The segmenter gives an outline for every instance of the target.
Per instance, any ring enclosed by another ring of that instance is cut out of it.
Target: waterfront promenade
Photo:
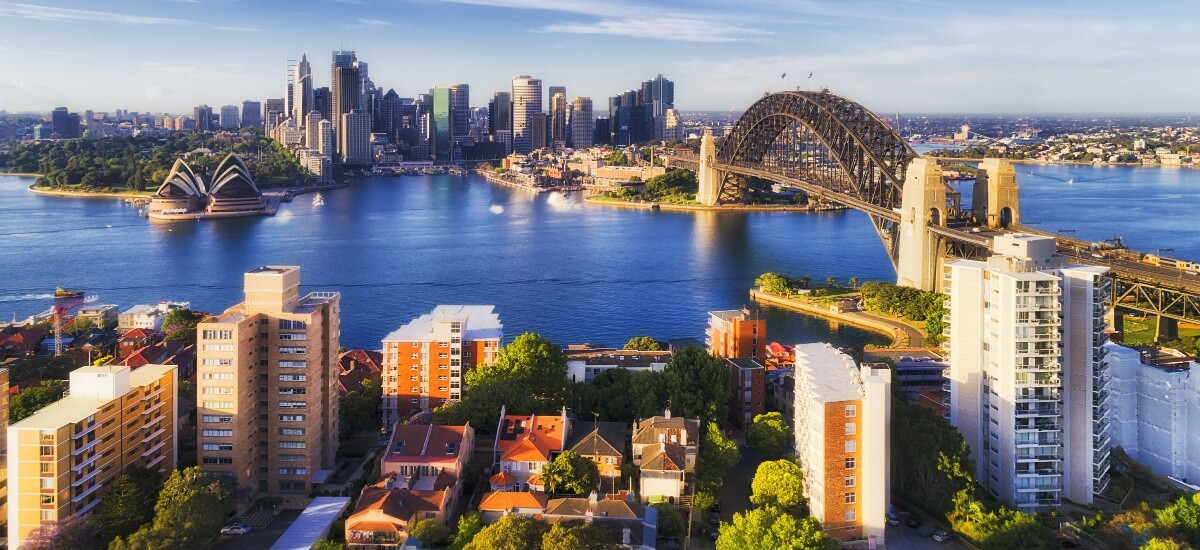
[[[771,305],[813,316],[866,329],[886,336],[892,339],[891,348],[921,348],[926,347],[922,331],[906,323],[864,311],[837,311],[827,306],[765,292],[758,289],[750,289],[750,296],[753,301]]]

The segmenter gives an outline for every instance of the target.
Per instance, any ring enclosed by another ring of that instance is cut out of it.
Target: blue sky
[[[880,112],[1022,112],[1159,113],[1199,112],[1200,17],[1193,2],[906,0],[875,1],[789,0],[281,0],[0,1],[0,109],[46,111],[60,105],[83,109],[188,112],[197,104],[220,105],[282,96],[287,60],[307,51],[318,86],[328,85],[330,51],[342,47],[356,50],[376,84],[408,97],[440,84],[470,83],[472,106],[484,106],[493,91],[507,89],[513,75],[531,74],[549,85],[566,85],[569,97],[589,95],[600,105],[608,97],[661,73],[676,82],[676,106],[683,110],[740,110],[769,90],[825,86]]]

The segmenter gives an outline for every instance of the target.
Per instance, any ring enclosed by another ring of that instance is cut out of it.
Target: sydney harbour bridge
[[[1055,236],[1059,253],[1074,262],[1107,267],[1112,280],[1110,302],[1115,311],[1131,310],[1157,316],[1156,338],[1163,341],[1176,337],[1178,321],[1200,323],[1200,276],[1180,268],[1146,264],[1140,253],[1051,234],[1021,224],[1018,186],[1012,163],[1001,159],[953,159],[980,165],[969,205],[962,205],[959,191],[944,181],[938,159],[920,156],[886,122],[858,103],[829,92],[790,91],[768,94],[748,108],[720,143],[706,130],[698,156],[665,156],[664,163],[696,172],[700,182],[697,200],[708,205],[743,203],[755,187],[777,183],[801,189],[811,196],[838,203],[866,213],[890,257],[900,285],[940,291],[944,262],[957,258],[981,259],[991,254],[992,238],[1001,233],[1018,232]],[[1117,330],[1121,330],[1121,315],[1113,315]]]

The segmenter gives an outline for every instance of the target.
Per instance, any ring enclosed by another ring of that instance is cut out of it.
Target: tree
[[[969,473],[975,471],[969,448],[961,435],[934,410],[907,401],[903,396],[893,398],[891,433],[891,452],[893,467],[893,489],[905,498],[936,514],[946,514],[955,508],[952,499],[957,493],[973,484]]]
[[[764,292],[781,295],[789,295],[791,291],[789,283],[785,277],[773,272],[762,273],[753,283]]]
[[[1149,540],[1146,544],[1142,546],[1140,550],[1186,550],[1192,547],[1172,538],[1154,537]]]
[[[782,550],[835,550],[841,546],[837,541],[823,532],[820,522],[811,517],[797,518],[773,506],[762,507],[735,514],[732,523],[722,523],[716,545],[717,550],[744,550],[750,548],[768,548]]]
[[[630,166],[630,163],[623,151],[619,150],[614,150],[606,159],[606,165],[611,166]]]
[[[1007,509],[1002,509],[985,516],[979,527],[981,537],[980,544],[981,550],[1006,550],[1016,548],[1027,550],[1050,550],[1058,548],[1055,532],[1043,524],[1036,516]]]
[[[98,526],[92,517],[82,516],[69,516],[68,518],[52,523],[44,524],[32,532],[20,548],[24,550],[57,550],[66,548],[81,550],[97,548],[102,546],[97,537]]]
[[[740,453],[736,442],[726,437],[715,422],[709,422],[701,438],[699,454],[696,470],[696,477],[699,490],[714,492],[721,486],[722,480],[729,468],[733,467],[740,459]]]
[[[835,277],[830,276],[825,278],[825,285],[827,288],[831,288],[835,286],[837,281]]]
[[[705,490],[698,490],[693,497],[693,505],[702,512],[706,512],[707,511],[717,504],[717,500],[712,492]]]
[[[311,550],[345,550],[345,545],[334,541],[330,539],[320,539],[312,546]]]
[[[39,385],[21,390],[11,398],[9,405],[10,422],[14,423],[30,416],[42,408],[62,398],[66,390],[64,382],[60,380],[44,380]]]
[[[723,359],[715,357],[705,350],[697,346],[689,346],[674,354],[663,371],[665,378],[668,396],[672,413],[685,418],[700,418],[702,422],[720,421],[725,418],[728,411],[729,375]]]
[[[339,398],[339,415],[340,431],[343,438],[347,438],[356,433],[367,431],[379,431],[381,419],[382,395],[381,381],[376,379],[368,379],[363,381],[361,390],[349,392]]]
[[[467,386],[462,400],[440,410],[440,420],[458,424],[468,421],[481,429],[490,429],[497,424],[501,405],[513,412],[545,414],[556,412],[566,404],[570,386],[565,359],[560,347],[536,333],[526,333],[519,336],[500,352],[495,363],[478,365],[466,372]]]
[[[857,288],[859,286],[860,280],[858,277],[852,277],[848,280],[848,284],[853,288]]]
[[[542,537],[541,550],[618,550],[619,546],[606,540],[605,533],[590,525],[580,524],[569,526],[556,522]]]
[[[439,519],[433,518],[428,518],[416,522],[410,530],[410,536],[414,537],[421,542],[423,547],[442,547],[449,543],[454,535],[453,531],[442,523]]]
[[[771,412],[763,414],[756,415],[752,423],[747,429],[745,435],[747,443],[750,447],[763,451],[769,457],[776,458],[782,456],[790,446],[791,436],[791,429],[780,412]]]
[[[205,476],[197,466],[174,471],[164,484],[154,508],[155,516],[152,524],[144,526],[126,538],[117,538],[110,546],[110,550],[142,550],[211,548],[220,527],[233,512],[234,506],[231,490],[219,480]]]
[[[750,500],[755,506],[776,506],[789,511],[797,511],[807,503],[804,493],[803,483],[804,479],[803,471],[796,463],[788,460],[777,460],[762,462],[758,467],[752,481],[752,494]]]
[[[548,493],[568,492],[576,494],[585,494],[593,490],[598,486],[600,477],[597,465],[590,460],[569,449],[559,454],[553,461],[546,465],[541,474],[541,478],[545,481]]]
[[[97,327],[93,319],[89,317],[85,317],[77,316],[68,329],[69,332],[73,334],[80,334]]]
[[[456,532],[449,546],[450,550],[463,550],[482,529],[481,516],[478,512],[472,511],[465,514],[459,518],[456,528]]]
[[[673,504],[662,502],[651,505],[657,510],[658,520],[658,530],[657,535],[660,540],[682,539],[687,533],[687,525],[686,521],[680,512]]]
[[[798,287],[802,289],[808,289],[810,284],[811,279],[807,276],[803,276],[797,279]]]
[[[1181,497],[1171,504],[1156,512],[1158,522],[1165,527],[1178,530],[1191,545],[1200,547],[1200,493],[1185,497]]]
[[[649,351],[661,351],[665,348],[662,343],[648,336],[639,336],[630,339],[622,348],[626,350]]]
[[[544,522],[518,515],[507,515],[495,522],[486,526],[475,535],[470,543],[465,546],[465,550],[489,550],[493,549],[516,550],[540,550],[542,538],[549,529],[548,525]]]
[[[147,504],[157,499],[160,480],[157,472],[144,468],[131,468],[114,480],[104,492],[96,509],[95,516],[104,533],[105,539],[110,541],[115,538],[128,536],[153,520],[155,510]]]
[[[196,325],[202,320],[202,316],[195,313],[189,309],[185,309],[179,308],[170,310],[164,317],[161,327],[163,332],[167,333],[166,340],[187,342],[194,343],[196,340]]]

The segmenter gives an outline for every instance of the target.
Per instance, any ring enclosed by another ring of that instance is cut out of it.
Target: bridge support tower
[[[947,208],[946,201],[946,188],[942,178],[942,171],[936,160],[927,158],[916,158],[908,165],[902,195],[896,267],[897,273],[897,284],[932,291],[940,290],[941,285],[942,248],[939,235],[928,230],[928,224],[946,225]]]
[[[712,206],[719,203],[722,185],[726,174],[712,166],[716,161],[717,154],[715,140],[710,129],[705,129],[701,140],[699,169],[697,174],[699,186],[698,185],[697,201],[705,205]]]
[[[989,228],[997,229],[1020,225],[1019,192],[1015,172],[1012,162],[1004,159],[988,158],[980,163],[973,190],[972,201],[972,211],[978,222]]]

